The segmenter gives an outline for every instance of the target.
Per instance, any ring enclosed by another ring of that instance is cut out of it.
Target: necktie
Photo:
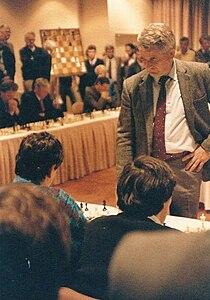
[[[109,59],[108,73],[108,77],[111,79],[112,78],[111,69],[111,59]]]
[[[152,147],[153,149],[152,156],[158,158],[162,160],[166,160],[165,136],[165,125],[166,105],[166,92],[165,85],[166,81],[170,78],[167,76],[162,76],[158,82],[160,86],[160,90],[157,103],[157,107],[156,114],[154,122],[153,131],[153,143]]]
[[[46,111],[45,110],[44,104],[43,100],[40,100],[40,104],[42,112]]]

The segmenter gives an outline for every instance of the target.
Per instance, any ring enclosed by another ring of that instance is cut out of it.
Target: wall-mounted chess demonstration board
[[[83,52],[82,44],[79,29],[63,29],[60,28],[56,29],[46,29],[40,30],[41,41],[43,47],[48,49],[52,57],[52,67],[51,74],[57,76],[79,75],[86,72],[84,61],[85,60]]]

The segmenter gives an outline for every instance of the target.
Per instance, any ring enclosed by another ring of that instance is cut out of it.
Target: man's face
[[[139,48],[140,55],[140,59],[143,65],[143,66],[148,72],[151,76],[155,77],[159,77],[163,75],[167,75],[170,71],[172,67],[174,54],[175,54],[175,50],[171,49],[166,52],[161,51],[161,50],[156,47],[151,48],[153,49],[148,50],[142,49],[144,48]]]
[[[135,50],[130,47],[131,46],[126,45],[125,48],[125,52],[129,55],[127,56],[132,56],[135,51]]]
[[[114,49],[107,49],[106,52],[107,57],[111,59],[112,58],[114,57]]]
[[[11,34],[11,30],[9,26],[6,26],[5,28],[5,32],[4,30],[6,40],[8,40],[10,38]]]
[[[92,49],[90,49],[87,51],[87,55],[90,60],[93,60],[95,58],[96,54],[96,50]]]
[[[48,94],[49,92],[49,87],[47,86],[39,86],[41,87],[35,86],[34,91],[42,101]]]
[[[210,41],[206,39],[205,39],[201,42],[201,46],[204,51],[205,51],[209,50],[210,46]]]
[[[106,83],[102,84],[98,83],[97,86],[97,88],[100,93],[105,92],[109,91],[108,90],[109,84]]]
[[[189,42],[187,40],[185,41],[181,41],[180,44],[180,48],[182,52],[186,52],[189,46]]]
[[[29,48],[33,48],[35,44],[35,36],[31,34],[30,34],[26,36],[25,39],[26,44]]]
[[[8,102],[8,101],[13,99],[15,97],[16,91],[10,90],[9,90],[5,92],[1,92],[1,97],[4,102]]]

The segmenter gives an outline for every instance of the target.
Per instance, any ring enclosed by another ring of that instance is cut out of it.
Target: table
[[[101,170],[115,166],[115,151],[116,127],[118,115],[118,111],[108,111],[104,113],[100,112],[100,113],[97,112],[91,116],[95,118],[90,119],[90,117],[77,117],[77,121],[73,123],[65,124],[62,126],[44,129],[56,136],[62,144],[64,149],[64,161],[60,168],[58,169],[57,176],[54,183],[57,184],[62,183],[71,179],[76,179],[82,177],[95,171]],[[11,183],[15,175],[15,158],[22,138],[33,131],[22,132],[11,135],[0,136],[0,185]]]
[[[77,179],[93,172],[101,170],[115,166],[116,161],[115,158],[115,145],[117,121],[119,113],[119,111],[106,111],[103,113],[99,111],[93,114],[94,118],[90,119],[90,117],[77,117],[73,120],[77,122],[75,122],[52,128],[44,129],[57,137],[63,145],[64,151],[64,161],[60,168],[58,169],[57,176],[54,182],[56,185],[72,179]],[[32,132],[17,133],[12,135],[0,136],[0,185],[12,182],[15,175],[14,173],[15,167],[15,157],[19,147],[19,145],[23,137]],[[205,205],[205,210],[210,210],[210,181],[201,184],[201,194],[200,199]]]

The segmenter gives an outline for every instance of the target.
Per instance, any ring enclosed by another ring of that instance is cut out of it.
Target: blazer
[[[117,169],[119,173],[126,163],[131,160],[140,155],[150,155],[152,148],[153,122],[154,117],[153,102],[153,95],[152,80],[147,71],[143,71],[129,78],[124,81],[124,86],[121,105],[121,110],[118,125],[117,150]],[[196,142],[201,145],[204,149],[210,152],[210,116],[208,106],[210,102],[210,70],[206,64],[201,63],[180,61],[175,59],[177,74],[187,122],[191,133]],[[203,166],[203,180],[206,181],[210,180],[210,160]]]
[[[98,299],[107,299],[108,279],[108,266],[115,248],[123,237],[125,235],[130,232],[137,231],[145,232],[146,231],[157,231],[164,232],[170,230],[171,233],[172,231],[180,232],[175,229],[165,226],[156,223],[146,217],[137,213],[129,215],[125,211],[116,215],[114,215],[99,217],[88,223],[85,232],[85,237],[78,269],[75,275],[75,282],[73,288],[82,293]]]
[[[117,86],[119,94],[121,94],[122,90],[123,78],[122,73],[121,62],[121,58],[116,56],[114,56],[115,62],[116,60],[117,76]],[[105,67],[108,59],[109,60],[108,56],[107,58],[106,56],[104,59],[104,63]]]
[[[48,95],[44,98],[43,102],[45,109],[44,114],[45,112],[45,116],[41,117],[39,114],[43,112],[41,107],[40,102],[35,93],[33,91],[28,93],[23,93],[22,97],[21,98],[20,113],[20,117],[22,124],[38,121],[49,119],[55,119],[53,118],[63,117],[63,114],[61,110],[57,109],[54,108],[52,99],[51,99],[49,95]]]

